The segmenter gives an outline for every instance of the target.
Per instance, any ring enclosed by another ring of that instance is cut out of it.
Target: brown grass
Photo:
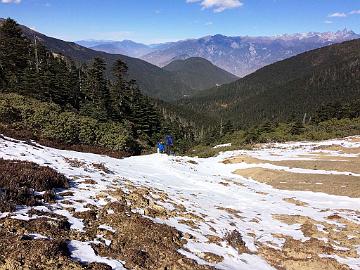
[[[350,269],[345,265],[343,265],[332,259],[324,258],[320,258],[318,254],[337,255],[343,258],[359,258],[356,249],[360,242],[360,230],[358,224],[342,218],[336,214],[328,217],[329,221],[336,218],[336,222],[346,226],[338,226],[337,224],[317,221],[305,216],[293,215],[274,215],[273,217],[278,220],[289,225],[296,224],[301,224],[300,228],[305,237],[311,238],[304,242],[282,235],[275,235],[275,236],[286,240],[285,244],[282,250],[278,251],[266,246],[261,246],[260,250],[260,254],[266,258],[271,264],[279,269],[315,269],[313,270],[330,269],[338,270],[341,269]],[[320,232],[316,225],[321,225],[324,229]],[[335,248],[340,247],[346,248],[343,251]],[[328,241],[323,241],[324,237]],[[353,238],[349,238],[350,234]]]
[[[288,167],[293,168],[300,168],[316,170],[336,171],[345,172],[350,172],[360,174],[360,157],[358,158],[354,158],[348,161],[344,161],[336,160],[338,161],[318,160],[292,160],[276,161],[270,162],[275,165]]]
[[[256,158],[244,155],[241,155],[236,157],[227,159],[224,161],[222,162],[225,164],[230,164],[243,163],[255,164],[270,163],[270,161],[264,160],[263,160]]]
[[[303,155],[298,158],[312,158],[312,160],[290,160],[276,161],[264,160],[251,157],[247,156],[241,156],[225,160],[224,163],[227,164],[231,164],[240,163],[244,162],[250,164],[262,164],[267,163],[279,166],[283,166],[293,168],[299,168],[319,170],[338,171],[345,172],[360,173],[360,157],[347,157],[335,156],[318,154],[316,155]],[[360,150],[356,153],[360,154]]]
[[[0,159],[0,211],[13,211],[16,205],[25,205],[32,206],[41,204],[41,200],[51,201],[54,199],[55,195],[53,191],[54,188],[65,188],[69,187],[67,178],[63,175],[48,167],[40,166],[34,163],[21,161],[13,161]],[[43,196],[35,195],[33,191],[46,191]]]
[[[349,154],[360,154],[360,148],[351,148],[345,147],[338,145],[332,145],[328,146],[320,146],[314,149],[323,150],[334,151],[338,151],[342,153]]]
[[[101,171],[107,174],[113,174],[113,172],[106,167],[103,163],[92,163],[92,166],[96,169]]]
[[[242,169],[235,171],[236,174],[264,183],[268,184],[276,188],[286,190],[298,190],[303,191],[324,192],[329,194],[353,197],[357,198],[360,197],[360,187],[359,183],[360,177],[341,175],[310,174],[295,173],[278,170],[274,170],[262,168],[250,168],[246,169]]]
[[[298,206],[307,206],[308,204],[299,200],[297,200],[293,198],[284,198],[283,200],[289,203],[291,203]]]

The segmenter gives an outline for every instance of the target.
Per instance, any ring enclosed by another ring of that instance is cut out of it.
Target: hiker
[[[157,145],[157,153],[164,153],[165,151],[165,146],[163,142],[158,142]]]
[[[167,135],[165,139],[166,145],[166,152],[168,155],[172,155],[174,154],[173,150],[174,142],[172,135]]]

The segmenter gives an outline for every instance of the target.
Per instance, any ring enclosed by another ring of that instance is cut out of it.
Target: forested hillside
[[[8,19],[2,23],[0,30],[0,132],[7,134],[29,135],[26,137],[41,140],[47,140],[68,145],[83,145],[103,147],[107,149],[129,153],[138,153],[151,147],[156,141],[167,133],[176,133],[178,145],[186,146],[180,142],[192,143],[193,137],[192,129],[187,128],[187,123],[182,124],[175,118],[165,118],[166,114],[159,105],[154,106],[154,101],[142,95],[135,81],[127,78],[127,65],[120,59],[116,60],[112,67],[113,80],[109,81],[105,75],[106,64],[102,58],[95,58],[87,65],[75,65],[74,60],[47,50],[37,39],[31,40],[24,36],[20,27],[14,20]]]
[[[205,59],[198,57],[194,57],[184,60],[176,60],[172,62],[163,68],[164,69],[171,72],[176,75],[178,79],[189,86],[193,89],[193,93],[197,92],[198,90],[202,90],[228,83],[232,82],[238,79],[236,76],[214,65],[209,61]]]
[[[182,100],[182,104],[189,108],[211,114],[219,119],[231,120],[237,126],[249,126],[267,121],[282,121],[295,120],[302,121],[305,114],[308,122],[319,107],[336,101],[343,103],[359,98],[360,94],[360,40],[354,40],[308,52],[268,66],[238,81],[223,86],[200,92],[193,97]]]
[[[52,52],[58,53],[74,60],[75,63],[88,64],[95,58],[100,58],[104,60],[106,67],[105,74],[108,79],[113,79],[113,75],[111,71],[112,67],[117,60],[120,60],[128,65],[128,78],[136,80],[143,94],[155,98],[160,98],[164,100],[172,100],[180,98],[190,93],[189,87],[181,82],[171,73],[156,66],[139,59],[119,54],[110,54],[103,52],[92,50],[81,46],[72,42],[68,42],[47,36],[32,30],[25,26],[21,26],[22,31],[33,43],[35,39]],[[0,23],[4,22],[4,20],[0,18]]]

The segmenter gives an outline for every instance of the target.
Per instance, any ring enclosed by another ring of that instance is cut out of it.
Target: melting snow
[[[71,256],[73,259],[83,263],[91,263],[93,262],[104,263],[110,266],[115,270],[121,270],[125,269],[122,263],[116,260],[113,260],[96,255],[94,251],[88,242],[82,242],[74,240],[73,241],[69,241],[68,246],[69,249],[72,255]]]
[[[224,257],[223,261],[215,265],[218,269],[274,269],[264,260],[255,254],[240,254],[224,242],[220,244],[209,243],[206,236],[213,235],[224,237],[226,233],[235,229],[239,231],[250,250],[256,252],[257,248],[253,235],[257,241],[279,249],[284,243],[284,239],[273,236],[282,234],[302,241],[307,240],[300,229],[299,224],[289,225],[274,219],[272,215],[298,215],[307,216],[319,222],[330,222],[325,218],[343,209],[358,211],[360,207],[360,199],[303,191],[293,191],[279,190],[265,184],[233,174],[235,170],[253,166],[245,163],[235,164],[222,164],[224,159],[243,154],[244,151],[224,152],[215,157],[205,159],[182,157],[170,157],[159,154],[126,158],[121,160],[99,155],[54,149],[46,147],[40,148],[20,142],[0,138],[0,158],[25,160],[52,167],[73,180],[73,186],[69,189],[74,195],[66,198],[72,202],[76,212],[85,211],[84,206],[88,204],[101,207],[115,199],[106,193],[109,189],[124,188],[124,180],[130,180],[134,185],[164,191],[173,203],[183,205],[188,211],[204,218],[196,230],[180,222],[181,218],[154,219],[154,221],[164,223],[175,227],[184,233],[188,233],[194,236],[179,252],[201,263],[205,263],[198,255],[203,252],[211,252]],[[246,152],[257,158],[271,160],[296,159],[297,156],[305,153],[314,146],[338,144],[344,147],[359,147],[360,143],[351,142],[346,140],[332,140],[319,143],[298,142],[285,144],[273,144],[274,147]],[[124,269],[121,262],[97,256],[88,242],[70,241],[69,246],[72,252],[72,257],[82,262],[103,262],[117,269]],[[84,230],[82,220],[73,217],[61,201],[50,206],[52,211],[68,218],[73,229]],[[339,172],[316,170],[295,169],[267,164],[260,164],[266,168],[278,169],[301,173],[336,174],[348,174],[348,172]],[[93,163],[103,163],[113,174],[105,174],[101,171],[85,169]],[[343,259],[333,255],[337,260],[350,266],[359,265],[360,259]],[[84,167],[72,167],[64,158],[81,160],[85,163]],[[26,208],[11,214],[14,218],[29,219]],[[283,201],[285,198],[292,198],[307,203],[301,206]],[[340,214],[353,222],[360,223],[351,213]],[[90,186],[82,182],[86,179],[93,179],[97,184]],[[236,210],[239,216],[226,212],[225,208]],[[102,225],[98,228],[114,231],[110,226]],[[0,213],[0,218],[5,217],[7,213]],[[196,165],[189,163],[189,161],[196,161]],[[222,185],[223,181],[227,181],[228,185]],[[99,199],[98,194],[106,194]],[[114,212],[109,210],[109,214]]]

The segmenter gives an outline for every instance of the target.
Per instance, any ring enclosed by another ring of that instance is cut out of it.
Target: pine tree
[[[101,120],[106,120],[110,111],[111,111],[110,104],[110,96],[109,91],[106,80],[104,74],[106,68],[104,60],[100,58],[95,58],[91,66],[87,69],[86,76],[84,84],[84,92],[86,96],[86,99],[81,106],[82,112],[87,115],[95,118]]]
[[[8,18],[3,23],[0,28],[0,66],[2,70],[3,81],[2,84],[4,84],[6,89],[13,91],[17,89],[23,78],[25,70],[28,66],[30,58],[30,43],[28,39],[24,36],[18,24],[12,19]]]
[[[112,84],[110,88],[111,103],[112,111],[112,119],[117,120],[126,119],[131,113],[131,87],[130,83],[126,79],[126,74],[128,69],[125,63],[119,59],[115,63],[112,70],[115,80]]]
[[[227,121],[226,122],[223,127],[223,132],[224,134],[228,134],[234,132],[234,130],[235,130],[233,125],[231,121],[229,120]]]

